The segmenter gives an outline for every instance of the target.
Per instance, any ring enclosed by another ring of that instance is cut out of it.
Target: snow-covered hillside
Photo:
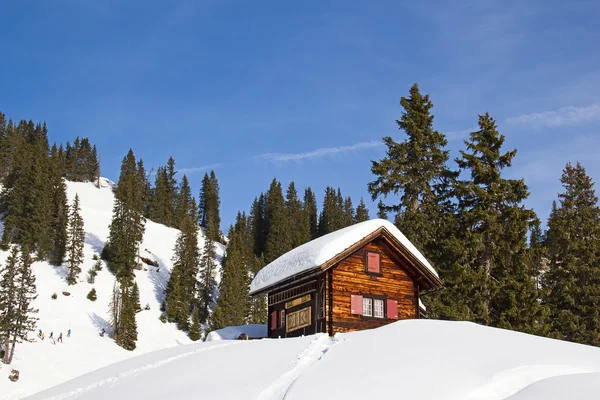
[[[150,353],[112,365],[32,396],[30,399],[83,399],[88,400],[127,399],[257,399],[261,400],[284,399],[389,399],[393,398],[431,400],[453,399],[462,400],[598,399],[600,392],[600,349],[467,323],[423,320],[404,320],[373,330],[336,335],[333,339],[324,334],[291,339],[268,339],[253,341],[216,341],[197,343]]]
[[[96,262],[91,258],[100,253],[108,236],[114,198],[109,180],[103,180],[100,190],[91,183],[67,183],[69,202],[73,201],[75,194],[79,194],[86,232],[85,249],[85,261],[79,278],[80,282],[73,286],[68,286],[65,281],[66,271],[62,268],[56,268],[45,262],[33,263],[38,295],[35,305],[38,309],[38,327],[45,332],[46,339],[42,341],[33,334],[34,342],[17,345],[15,356],[12,365],[0,365],[0,399],[20,398],[113,363],[145,353],[165,348],[191,343],[186,334],[176,329],[175,325],[159,321],[160,305],[164,298],[163,290],[166,286],[172,265],[171,260],[178,230],[147,221],[144,239],[140,247],[140,256],[158,261],[159,267],[146,265],[144,270],[135,271],[140,291],[140,301],[143,308],[147,303],[151,308],[137,313],[138,335],[137,350],[130,352],[118,347],[108,335],[100,338],[100,331],[107,326],[110,296],[115,277],[105,267],[99,272],[94,285],[86,281],[88,271]],[[20,379],[15,384],[7,379],[12,367],[20,371]],[[62,331],[65,342],[55,344],[48,338],[52,331],[56,338]],[[97,300],[92,302],[85,297],[93,287],[97,292]],[[224,247],[216,244],[219,263],[224,253]],[[4,263],[8,254],[0,250],[0,262]],[[72,332],[71,338],[65,337],[69,328]],[[204,238],[200,236],[200,246],[204,246]],[[50,298],[54,292],[57,296],[56,300]],[[70,292],[69,296],[63,295],[63,291]]]

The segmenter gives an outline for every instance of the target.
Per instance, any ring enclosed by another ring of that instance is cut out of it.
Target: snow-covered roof
[[[391,234],[436,277],[439,278],[437,272],[419,251],[394,224],[387,220],[381,219],[373,219],[344,228],[313,240],[287,252],[260,270],[255,277],[250,286],[250,293],[252,294],[293,276],[319,267],[347,249],[379,229],[384,228]]]

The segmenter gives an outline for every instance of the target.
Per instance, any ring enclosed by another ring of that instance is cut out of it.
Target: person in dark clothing
[[[49,338],[49,339],[53,339],[53,331],[51,331]]]
[[[71,330],[70,328],[67,332],[67,337],[70,337],[71,335]]]

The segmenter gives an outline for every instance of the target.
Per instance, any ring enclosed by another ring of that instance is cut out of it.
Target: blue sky
[[[172,154],[180,170],[186,170],[196,194],[205,171],[214,168],[220,182],[224,231],[239,209],[248,209],[253,198],[276,176],[285,186],[293,179],[300,188],[311,185],[321,198],[326,185],[339,186],[356,200],[369,197],[365,186],[372,179],[369,161],[385,154],[380,138],[390,135],[399,141],[404,138],[394,122],[400,115],[399,100],[415,81],[433,99],[436,129],[448,134],[453,159],[477,121],[477,115],[487,111],[497,119],[500,131],[506,135],[506,150],[518,148],[517,157],[507,176],[524,178],[532,193],[528,201],[544,221],[559,189],[561,171],[567,161],[581,161],[595,181],[600,179],[600,51],[599,1],[511,1],[409,2],[317,1],[291,2],[65,0],[53,2],[11,2],[4,4],[1,34],[0,110],[15,119],[47,120],[51,140],[62,142],[87,135],[101,152],[103,175],[117,180],[120,161],[131,146],[148,167],[162,165]],[[369,201],[372,217],[376,207]]]

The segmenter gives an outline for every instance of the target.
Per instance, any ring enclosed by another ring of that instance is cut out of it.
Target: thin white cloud
[[[371,141],[369,142],[363,142],[352,145],[334,147],[322,148],[307,152],[299,153],[267,153],[255,156],[257,158],[265,159],[271,162],[279,163],[291,161],[297,161],[297,162],[310,159],[317,159],[329,156],[333,156],[354,151],[378,147],[383,145],[383,143],[379,141]]]
[[[182,168],[177,170],[177,172],[184,174],[188,174],[207,171],[215,169],[223,165],[222,163],[214,163],[216,164],[211,164],[197,167],[187,168]]]
[[[596,121],[600,121],[600,104],[593,104],[586,107],[576,107],[570,106],[551,111],[547,111],[521,115],[516,117],[508,118],[507,123],[514,125],[527,125],[537,129],[548,127],[551,128],[569,125],[577,125]]]
[[[465,139],[469,137],[470,133],[473,132],[477,131],[479,128],[475,126],[468,129],[453,131],[446,132],[445,135],[447,140],[450,141],[461,139]]]

